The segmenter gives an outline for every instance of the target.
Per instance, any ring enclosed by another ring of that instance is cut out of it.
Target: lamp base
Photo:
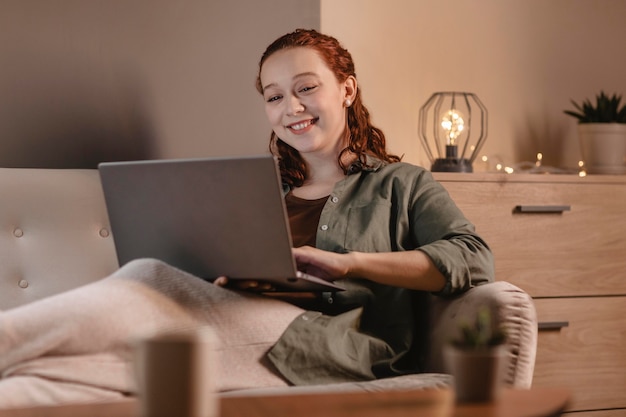
[[[455,172],[472,173],[473,171],[472,165],[468,159],[446,158],[437,158],[433,163],[431,167],[431,172]]]

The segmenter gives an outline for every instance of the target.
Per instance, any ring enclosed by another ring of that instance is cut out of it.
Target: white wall
[[[471,91],[478,95],[489,111],[489,134],[481,153],[509,164],[533,160],[537,152],[543,152],[545,164],[558,167],[575,167],[580,158],[575,120],[563,114],[563,109],[570,108],[570,97],[577,101],[594,96],[601,88],[610,93],[626,94],[626,1],[614,0],[321,0],[321,29],[341,40],[352,53],[357,65],[357,74],[374,120],[386,133],[392,150],[405,156],[405,160],[430,166],[418,141],[417,120],[419,109],[433,92],[442,90]]]

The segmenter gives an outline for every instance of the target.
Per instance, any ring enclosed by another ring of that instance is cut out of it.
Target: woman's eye
[[[273,102],[278,100],[282,97],[281,96],[275,95],[276,96],[272,96],[268,97],[266,101],[269,103],[269,102]]]
[[[307,92],[308,92],[315,89],[317,87],[315,86],[308,86],[304,87],[299,91],[304,93]]]

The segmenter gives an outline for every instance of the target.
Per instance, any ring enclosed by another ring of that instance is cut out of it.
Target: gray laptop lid
[[[100,163],[99,170],[113,236],[120,266],[137,258],[156,258],[205,279],[212,279],[222,275],[235,279],[270,280],[280,290],[328,291],[342,288],[323,280],[298,273],[291,251],[291,241],[277,163],[273,156],[262,156],[140,161]]]

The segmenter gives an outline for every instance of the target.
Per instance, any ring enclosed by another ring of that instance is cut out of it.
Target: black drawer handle
[[[556,321],[554,322],[539,322],[538,325],[538,330],[541,331],[557,331],[569,326],[569,322],[567,321]]]
[[[555,213],[560,214],[566,211],[570,211],[572,206],[566,205],[516,205],[513,211],[515,213]]]

